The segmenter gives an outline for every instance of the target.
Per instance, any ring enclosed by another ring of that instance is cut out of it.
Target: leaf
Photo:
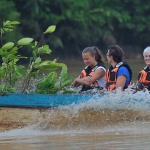
[[[45,45],[43,46],[39,48],[38,47],[38,51],[42,54],[50,54],[52,51],[49,47],[48,45]]]
[[[53,26],[49,26],[45,32],[44,33],[44,34],[49,33],[51,33],[55,31],[56,27],[55,25],[51,25]]]
[[[10,24],[13,25],[20,24],[20,22],[16,21],[11,21]]]
[[[17,69],[19,72],[20,73],[25,73],[26,71],[24,66],[20,65],[19,66],[18,64]]]
[[[67,86],[71,84],[73,80],[73,77],[68,77],[65,81],[61,83],[61,85],[62,87]]]
[[[10,22],[12,22],[8,20],[3,22],[3,26],[10,25]]]
[[[6,27],[8,28],[3,28],[5,32],[6,31],[13,31],[13,28],[11,27]]]
[[[12,60],[16,58],[16,56],[12,54],[10,54],[5,57],[9,60]]]
[[[13,42],[9,42],[5,44],[2,46],[3,51],[4,50],[7,50],[12,48],[14,45],[14,43]]]
[[[18,47],[13,47],[11,51],[12,54],[16,54],[18,49]]]
[[[41,58],[39,56],[37,59],[36,57],[35,63],[40,63],[41,62]]]
[[[61,82],[59,81],[55,83],[54,87],[60,89],[61,87]]]
[[[51,82],[56,81],[57,77],[57,72],[53,71],[55,72],[52,72],[49,74],[47,80],[48,78],[49,82]]]
[[[39,66],[41,62],[41,58],[40,57],[36,58],[36,59],[33,65],[33,68],[39,68]]]
[[[19,46],[20,45],[29,45],[33,40],[33,38],[23,38],[21,39],[17,42]]]
[[[52,61],[43,61],[39,66],[40,69],[47,70],[55,70],[59,67],[60,67],[58,64]]]
[[[67,66],[64,64],[62,64],[62,69],[60,79],[61,77],[61,80],[66,78],[67,76]]]

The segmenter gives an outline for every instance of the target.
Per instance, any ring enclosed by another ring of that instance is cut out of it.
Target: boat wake
[[[147,91],[143,92],[143,91],[132,94],[132,92],[128,90],[124,91],[126,92],[122,92],[118,91],[117,93],[107,93],[100,97],[99,96],[98,94],[92,95],[94,96],[87,101],[79,104],[72,104],[68,106],[60,106],[57,108],[50,109],[41,111],[42,116],[43,114],[43,119],[40,121],[36,127],[44,130],[51,129],[62,129],[79,128],[100,127],[104,126],[107,124],[114,124],[119,122],[144,121],[150,121],[150,101],[149,92]]]

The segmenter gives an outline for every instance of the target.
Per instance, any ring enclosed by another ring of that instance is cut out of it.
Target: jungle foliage
[[[48,43],[53,48],[53,53],[58,57],[69,56],[73,55],[78,56],[85,47],[95,45],[103,50],[111,44],[118,44],[122,46],[131,47],[132,50],[139,51],[149,45],[150,19],[150,1],[142,0],[88,0],[52,0],[48,1],[44,0],[32,0],[28,1],[22,0],[0,0],[0,22],[6,19],[13,20],[19,20],[21,23],[19,30],[15,31],[16,32],[15,36],[13,35],[3,37],[6,39],[11,39],[15,40],[23,36],[30,36],[39,39],[42,32],[46,28],[48,24],[55,24],[57,27],[57,31],[50,36],[46,36],[43,40],[42,44]],[[30,54],[30,51],[22,52],[23,53]]]
[[[53,61],[47,60],[42,60],[41,56],[44,54],[50,55],[52,51],[49,47],[49,45],[46,45],[40,46],[40,43],[46,34],[54,32],[56,27],[55,25],[52,25],[47,28],[39,42],[36,41],[32,38],[27,37],[19,39],[16,43],[12,42],[8,42],[4,43],[3,40],[3,36],[6,32],[10,32],[14,30],[14,25],[16,25],[20,23],[17,21],[12,21],[6,20],[8,21],[4,21],[2,27],[0,28],[1,38],[0,36],[2,47],[0,47],[0,54],[2,61],[2,63],[0,67],[0,95],[4,95],[7,93],[16,93],[14,92],[28,93],[30,92],[30,88],[34,81],[37,80],[34,90],[36,90],[36,93],[45,94],[54,94],[60,91],[62,92],[60,93],[64,93],[71,92],[65,88],[67,86],[71,84],[72,80],[73,77],[69,76],[67,76],[67,66],[63,63],[59,63],[58,64],[57,59],[51,60]],[[26,47],[27,45],[30,50],[32,54],[32,55],[29,59],[29,63],[27,67],[23,66],[18,63],[20,59],[27,59],[28,57],[23,56],[19,54],[18,53],[21,48]],[[43,76],[43,79],[39,79],[39,75],[43,74],[42,71],[44,70],[48,70],[46,71],[50,72],[48,76],[47,75]],[[56,70],[61,67],[63,69],[62,70],[59,77],[55,70]],[[19,86],[18,90],[16,87],[19,85]]]

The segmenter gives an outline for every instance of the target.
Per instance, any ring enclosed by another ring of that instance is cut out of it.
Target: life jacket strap
[[[150,90],[150,83],[140,82],[138,82],[136,86],[136,90],[142,90],[146,88],[149,90]]]
[[[106,89],[109,91],[113,90],[114,88],[115,90],[116,85],[115,87],[116,82],[107,82],[106,85]]]

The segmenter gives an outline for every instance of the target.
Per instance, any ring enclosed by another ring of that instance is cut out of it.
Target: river
[[[102,99],[99,100],[98,96],[96,94],[90,99],[86,102],[79,104],[72,104],[68,106],[61,106],[57,108],[51,108],[41,111],[39,115],[43,115],[42,119],[38,120],[36,123],[28,125],[24,127],[15,129],[8,130],[4,130],[0,132],[0,149],[10,150],[28,150],[32,149],[39,150],[79,150],[77,149],[84,150],[134,150],[146,150],[150,149],[150,97],[148,91],[144,92],[140,92],[133,94],[128,91],[124,92],[120,92],[108,94],[104,95]]]

